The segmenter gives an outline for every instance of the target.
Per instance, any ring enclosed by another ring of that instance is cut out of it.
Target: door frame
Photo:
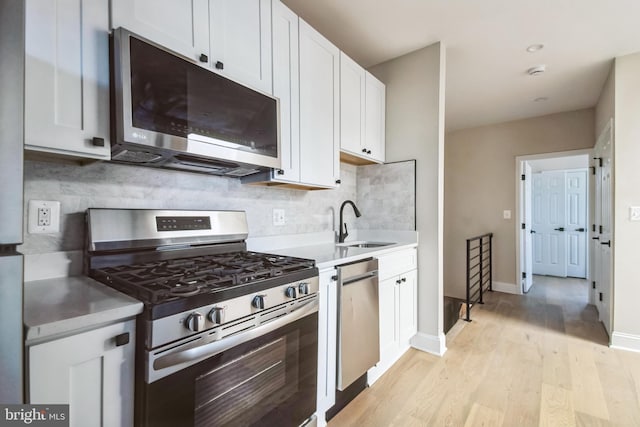
[[[515,245],[516,255],[515,259],[516,267],[516,275],[515,279],[516,289],[518,294],[524,294],[522,282],[522,266],[525,260],[523,258],[524,254],[522,248],[523,242],[521,238],[521,225],[524,213],[521,208],[523,201],[524,194],[521,190],[521,174],[523,163],[534,160],[565,157],[588,154],[589,158],[593,157],[593,148],[585,149],[544,153],[532,155],[517,156],[515,159],[515,190],[516,192],[515,215],[516,220],[514,225],[515,231]],[[590,222],[594,199],[591,195],[593,190],[593,180],[587,178],[587,197],[588,201],[587,212],[587,223]],[[587,280],[591,280],[591,274],[590,261],[591,255],[588,247],[586,256]],[[592,293],[590,291],[589,295],[591,304]]]

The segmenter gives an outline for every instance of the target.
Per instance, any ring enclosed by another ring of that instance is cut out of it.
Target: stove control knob
[[[203,315],[197,312],[194,312],[188,316],[185,322],[186,328],[194,332],[198,332],[203,330],[205,326],[205,319]]]
[[[224,323],[225,319],[225,308],[223,307],[212,307],[214,308],[210,311],[208,316],[210,321],[218,325]]]
[[[285,296],[289,298],[296,298],[297,295],[296,288],[292,286],[290,286],[286,288],[285,292]]]
[[[253,298],[252,303],[253,307],[257,308],[258,309],[264,309],[265,307],[265,302],[264,297],[265,299],[266,295],[257,295]]]
[[[301,295],[305,295],[309,294],[309,287],[308,283],[304,282],[303,282],[298,285],[299,294],[300,293]]]

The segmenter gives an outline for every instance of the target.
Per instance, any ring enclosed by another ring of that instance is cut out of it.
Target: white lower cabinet
[[[130,320],[28,347],[28,402],[34,404],[69,404],[70,426],[86,427],[99,426],[112,427],[133,426],[135,327],[135,320]]]
[[[368,371],[368,380],[371,385],[402,356],[410,346],[410,339],[417,333],[417,249],[408,249],[378,257],[379,265],[379,294],[380,362]]]
[[[317,410],[318,426],[326,426],[325,412],[335,404],[336,377],[336,356],[337,334],[337,282],[334,277],[336,273],[334,268],[330,268],[319,272],[319,278],[320,287],[319,314],[318,359],[318,385]]]

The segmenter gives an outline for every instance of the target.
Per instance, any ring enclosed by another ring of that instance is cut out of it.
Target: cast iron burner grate
[[[146,303],[156,304],[164,301],[206,293],[216,292],[237,286],[281,276],[298,271],[314,267],[314,261],[291,257],[251,252],[233,252],[233,253],[210,255],[159,261],[133,265],[126,265],[102,268],[93,272],[102,276],[110,283],[125,291],[136,298]]]

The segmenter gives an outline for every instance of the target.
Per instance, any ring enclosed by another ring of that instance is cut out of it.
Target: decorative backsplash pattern
[[[136,167],[100,162],[83,165],[25,161],[25,215],[28,200],[57,200],[61,202],[61,228],[58,234],[30,234],[26,232],[26,214],[25,221],[24,243],[20,248],[21,253],[30,254],[83,249],[84,243],[84,211],[90,207],[131,208],[204,209],[217,210],[246,210],[251,237],[326,231],[337,229],[338,216],[337,211],[342,200],[356,198],[356,166],[341,164],[341,187],[334,190],[307,191],[249,185],[244,185],[237,179],[141,167]],[[286,222],[284,226],[274,226],[272,219],[274,208],[285,210]]]
[[[221,177],[100,162],[84,165],[25,161],[25,221],[24,244],[19,248],[23,254],[35,254],[83,249],[84,243],[84,212],[88,207],[242,210],[247,212],[250,236],[255,237],[318,232],[338,230],[340,204],[347,199],[355,200],[363,215],[356,219],[351,211],[347,210],[345,216],[350,229],[403,230],[415,230],[415,162],[411,161],[382,165],[355,166],[341,163],[341,185],[338,189],[309,191],[241,184],[239,180]],[[28,200],[56,200],[61,202],[61,230],[55,234],[30,234],[26,232],[26,208]],[[272,221],[273,209],[285,209],[286,222],[284,226],[274,226]]]
[[[358,229],[376,230],[412,231],[416,229],[416,185],[415,160],[377,165],[357,166],[357,205],[363,214],[357,224]]]

